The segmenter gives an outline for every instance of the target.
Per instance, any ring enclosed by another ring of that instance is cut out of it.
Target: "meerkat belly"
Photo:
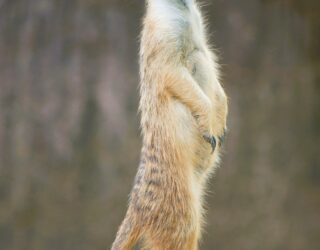
[[[173,97],[170,101],[169,107],[170,111],[168,113],[170,116],[171,125],[170,130],[174,133],[176,142],[181,146],[186,147],[190,149],[194,147],[197,140],[199,136],[199,132],[197,128],[197,124],[195,119],[191,113],[190,109],[182,103]]]
[[[198,49],[196,49],[188,56],[187,63],[187,67],[190,72],[196,81],[197,82],[198,82],[201,87],[203,87],[207,84],[213,81],[214,76],[212,68],[212,63],[208,57],[205,53]]]
[[[179,150],[182,157],[186,166],[192,166],[192,171],[194,175],[200,178],[207,171],[210,166],[213,166],[213,161],[216,155],[211,153],[211,149],[208,144],[204,141],[202,136],[199,131],[197,124],[196,119],[192,114],[188,107],[187,107],[182,103],[175,99],[172,99],[169,104],[170,110],[167,114],[171,117],[167,119],[172,124],[168,124],[168,133],[172,134],[171,138],[175,146],[176,150],[180,149]]]

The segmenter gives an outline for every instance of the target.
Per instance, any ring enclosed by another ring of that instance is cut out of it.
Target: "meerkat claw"
[[[218,137],[219,141],[219,146],[221,147],[222,146],[224,142],[226,137],[227,131],[225,128],[224,131],[222,135]]]
[[[205,141],[209,143],[211,145],[212,151],[211,153],[213,153],[216,147],[216,140],[215,136],[204,135],[203,137]]]

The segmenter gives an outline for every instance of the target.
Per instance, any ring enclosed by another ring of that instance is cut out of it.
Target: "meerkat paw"
[[[203,137],[205,141],[211,145],[212,151],[211,153],[214,153],[216,146],[216,140],[215,136],[210,135],[206,134],[204,134]]]

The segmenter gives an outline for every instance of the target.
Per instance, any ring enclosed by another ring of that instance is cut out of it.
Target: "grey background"
[[[138,44],[144,5],[143,0],[0,0],[0,246],[1,250],[109,249],[126,209],[127,199],[138,164],[141,142],[137,110],[138,100]],[[320,2],[315,0],[215,0],[204,3],[208,19],[210,36],[219,54],[223,75],[223,84],[230,99],[229,131],[221,167],[210,181],[208,196],[206,223],[201,249],[290,250],[320,249],[320,57]]]

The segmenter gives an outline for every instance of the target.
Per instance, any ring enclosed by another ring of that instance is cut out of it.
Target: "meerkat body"
[[[200,236],[203,212],[202,201],[206,180],[217,164],[222,138],[226,127],[227,105],[227,98],[218,80],[218,70],[214,54],[208,47],[203,19],[195,0],[148,0],[141,40],[140,61],[141,76],[140,95],[141,126],[143,139],[140,164],[131,195],[127,214],[119,230],[112,249],[131,249],[137,240],[141,239],[144,249],[161,250],[196,250]],[[212,135],[220,139],[216,147],[205,140]]]

